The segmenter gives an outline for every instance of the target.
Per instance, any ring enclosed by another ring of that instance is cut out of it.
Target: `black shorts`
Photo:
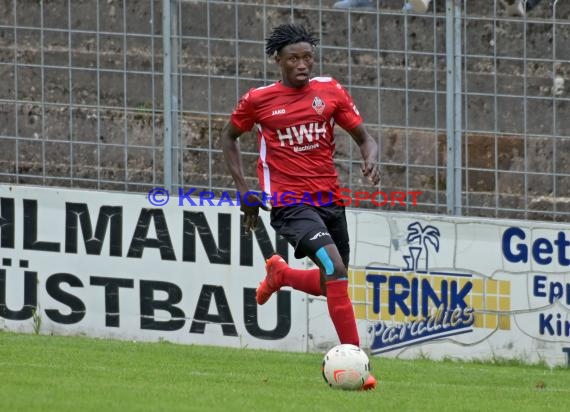
[[[322,246],[329,244],[335,244],[345,266],[348,267],[350,251],[348,231],[344,206],[334,204],[326,206],[314,206],[303,204],[292,206],[276,207],[271,210],[271,226],[295,248],[295,257],[299,259],[307,256],[314,260],[315,254]]]

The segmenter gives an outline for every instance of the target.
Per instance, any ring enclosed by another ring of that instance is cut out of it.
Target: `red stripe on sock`
[[[327,291],[327,303],[330,316],[334,325],[341,344],[351,344],[359,346],[359,339],[353,307],[350,299],[348,295],[348,280],[334,280],[326,283]]]

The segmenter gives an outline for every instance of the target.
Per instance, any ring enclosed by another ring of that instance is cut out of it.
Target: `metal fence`
[[[422,191],[418,205],[382,207],[389,210],[564,221],[570,214],[570,164],[565,155],[570,144],[570,99],[568,80],[570,73],[570,0],[544,0],[524,17],[508,16],[499,0],[435,0],[425,15],[402,10],[403,0],[378,0],[372,9],[333,9],[334,0],[249,1],[185,0],[0,0],[0,182],[144,192],[156,186],[225,190],[234,188],[221,154],[220,131],[239,97],[250,88],[268,84],[280,78],[276,67],[264,54],[264,41],[272,27],[287,21],[303,22],[320,36],[315,74],[335,76],[352,94],[370,132],[380,145],[379,163],[384,191]],[[360,155],[346,133],[338,129],[336,161],[342,186],[355,190],[366,187],[359,170]],[[256,188],[256,140],[252,133],[241,138],[248,181]]]

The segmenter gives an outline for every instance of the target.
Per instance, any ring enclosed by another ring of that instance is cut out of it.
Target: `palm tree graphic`
[[[409,246],[410,255],[405,255],[404,259],[407,265],[406,270],[419,270],[419,260],[422,254],[422,252],[425,253],[425,265],[423,269],[426,273],[429,269],[429,263],[428,259],[429,255],[428,243],[432,245],[437,253],[439,250],[439,242],[440,232],[436,227],[429,225],[423,227],[418,221],[408,225],[407,244],[416,244],[420,246]]]

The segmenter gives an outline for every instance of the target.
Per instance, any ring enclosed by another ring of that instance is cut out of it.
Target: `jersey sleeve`
[[[256,122],[256,118],[254,106],[252,100],[252,91],[255,89],[250,89],[247,93],[242,96],[238,102],[231,115],[230,119],[234,126],[244,132],[251,130],[253,126]]]
[[[334,121],[345,130],[350,130],[362,123],[362,118],[351,96],[336,80],[333,80],[333,87],[335,87],[335,93],[337,97],[338,104],[333,114]]]

